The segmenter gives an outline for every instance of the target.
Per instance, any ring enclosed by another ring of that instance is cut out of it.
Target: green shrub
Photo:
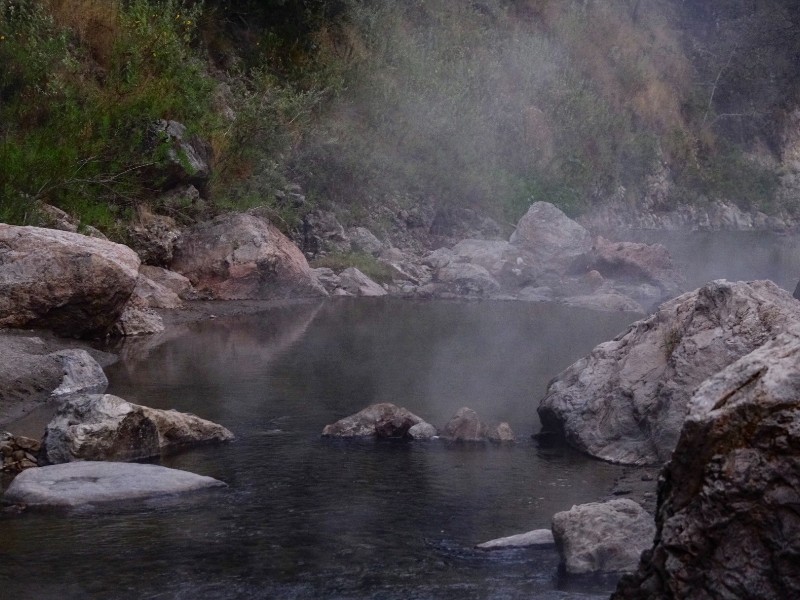
[[[372,255],[360,252],[350,252],[348,253],[331,253],[327,255],[318,257],[311,261],[311,266],[314,268],[324,267],[329,268],[338,273],[347,268],[354,267],[358,269],[377,283],[390,283],[393,279],[393,272],[392,268],[376,259]]]

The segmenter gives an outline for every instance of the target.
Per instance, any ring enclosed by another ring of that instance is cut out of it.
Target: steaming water
[[[5,597],[54,598],[398,598],[534,598],[606,597],[613,582],[559,580],[555,550],[525,549],[486,553],[471,549],[478,542],[549,525],[553,513],[603,496],[620,470],[563,450],[539,449],[529,436],[538,428],[534,409],[549,379],[601,341],[623,329],[632,316],[530,304],[343,300],[271,310],[258,315],[205,322],[180,328],[165,338],[135,340],[125,345],[120,363],[109,369],[112,392],[138,403],[193,412],[228,426],[239,436],[235,444],[191,451],[165,459],[164,464],[216,477],[228,483],[228,489],[186,498],[62,515],[30,514],[0,520],[0,587]],[[328,440],[319,438],[323,426],[377,401],[394,401],[440,426],[461,406],[472,406],[487,421],[508,421],[522,440],[514,447]]]

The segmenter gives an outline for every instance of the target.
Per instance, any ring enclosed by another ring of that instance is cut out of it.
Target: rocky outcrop
[[[268,299],[294,297],[325,296],[326,292],[314,277],[302,252],[274,226],[259,217],[247,214],[227,214],[184,231],[177,243],[171,268],[187,277],[198,292],[212,299],[226,300],[239,299]]]
[[[614,340],[601,344],[554,379],[538,409],[544,429],[562,433],[568,442],[579,450],[608,461],[630,464],[659,464],[669,459],[688,411],[688,401],[695,388],[705,379],[756,348],[800,319],[800,303],[770,281],[731,283],[720,279],[663,304],[655,314],[637,322]]]
[[[108,388],[108,380],[102,368],[98,363],[86,350],[78,349],[68,349],[49,354],[59,361],[63,370],[63,375],[60,385],[51,392],[51,398],[60,399],[76,394],[102,394]]]
[[[539,529],[528,532],[491,540],[477,545],[475,547],[482,550],[498,550],[511,548],[534,547],[543,547],[555,545],[555,540],[551,529]]]
[[[351,248],[350,240],[341,224],[333,211],[315,210],[304,216],[301,234],[294,238],[307,256],[314,256],[320,253],[335,252],[346,252]]]
[[[139,276],[132,297],[143,306],[148,308],[169,309],[176,309],[183,307],[183,302],[176,292],[162,284],[151,279],[140,270]]]
[[[587,273],[596,272],[605,279],[612,279],[620,282],[649,284],[659,288],[663,297],[669,298],[678,295],[684,288],[685,280],[675,266],[666,248],[659,244],[649,244],[629,242],[612,242],[598,236],[590,252],[578,258],[572,268]]]
[[[348,231],[348,235],[352,251],[361,252],[375,256],[378,256],[384,247],[384,245],[370,230],[364,227],[354,227]]]
[[[339,281],[338,286],[345,290],[352,296],[367,297],[378,297],[388,295],[386,290],[355,267],[350,267],[345,269],[338,275]]]
[[[147,265],[142,265],[139,270],[140,276],[143,276],[157,285],[165,288],[175,294],[182,300],[192,299],[194,294],[191,283],[188,278],[178,273],[163,268]]]
[[[113,395],[88,394],[71,397],[62,405],[48,425],[43,443],[43,453],[48,463],[55,464],[80,460],[98,460],[121,461],[138,460],[158,456],[162,453],[188,446],[206,443],[228,441],[233,438],[233,434],[225,428],[192,415],[153,409],[133,404]]]
[[[138,274],[139,259],[134,252],[125,246],[75,233],[32,227],[22,227],[0,224],[0,327],[39,327],[48,328],[63,336],[101,337],[106,335],[121,313],[134,288]]]
[[[516,229],[509,239],[511,243],[531,253],[537,262],[557,270],[565,271],[576,258],[590,251],[592,247],[592,236],[586,229],[568,217],[554,205],[544,202],[535,202],[517,224]]]
[[[326,437],[347,437],[405,438],[409,436],[408,432],[414,426],[425,422],[424,420],[405,409],[390,403],[381,403],[372,405],[357,413],[326,426],[321,434]]]
[[[444,439],[452,441],[475,442],[479,442],[486,441],[489,429],[480,419],[475,411],[467,407],[461,407],[445,426],[442,431],[441,435]]]
[[[41,448],[41,443],[37,440],[22,436],[15,436],[7,432],[0,432],[0,471],[13,473],[17,473],[29,468],[38,467],[38,454]]]
[[[173,258],[174,245],[179,237],[180,232],[174,220],[165,216],[142,213],[139,222],[132,225],[127,231],[127,244],[137,253],[143,264],[162,267],[169,265]]]
[[[474,263],[450,263],[436,271],[434,278],[434,282],[426,286],[433,295],[444,295],[448,294],[462,296],[484,297],[489,296],[500,290],[500,285],[483,266],[475,265]]]
[[[71,508],[109,502],[139,500],[166,495],[184,493],[225,486],[222,481],[184,471],[148,464],[131,464],[115,462],[77,462],[30,469],[17,476],[2,497],[5,504],[19,504],[39,508]]]
[[[135,295],[125,306],[122,313],[112,329],[112,333],[123,337],[159,333],[165,330],[163,322],[160,316],[147,305],[147,301]]]
[[[562,566],[567,574],[612,573],[632,572],[636,569],[642,552],[651,546],[655,530],[654,518],[634,501],[627,499],[617,499],[602,503],[592,503],[574,506],[568,511],[560,512],[553,516],[552,530],[556,546],[562,559]]]
[[[692,397],[691,409],[671,461],[664,470],[659,485],[656,539],[652,548],[644,555],[636,574],[622,579],[613,598],[617,600],[699,598],[755,598],[771,600],[800,597],[800,512],[800,332],[796,329],[776,338],[705,381]]]

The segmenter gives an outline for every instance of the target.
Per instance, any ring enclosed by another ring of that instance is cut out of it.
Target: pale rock
[[[532,531],[496,539],[492,540],[476,545],[476,549],[487,550],[499,550],[511,548],[538,547],[547,547],[555,544],[555,540],[551,529],[538,529]]]
[[[569,444],[593,456],[612,462],[628,464],[660,464],[669,459],[689,410],[689,399],[697,386],[704,380],[800,321],[800,304],[788,293],[770,281],[732,282],[717,280],[663,304],[655,314],[636,322],[614,340],[600,344],[587,356],[574,363],[551,382],[538,410],[544,429],[562,433]]]
[[[72,508],[109,502],[139,500],[167,495],[184,493],[225,486],[223,482],[212,478],[156,465],[112,462],[78,462],[48,466],[26,470],[14,479],[3,497],[3,501],[8,504],[20,504],[40,508]]]
[[[370,297],[378,297],[387,295],[386,290],[355,267],[350,267],[339,273],[340,286],[353,296]]]
[[[560,512],[553,516],[552,531],[556,546],[561,557],[563,567],[568,574],[623,573],[634,571],[638,564],[641,553],[652,545],[655,529],[654,519],[637,503],[628,499],[617,499],[602,503],[591,503],[574,506],[568,511]]]

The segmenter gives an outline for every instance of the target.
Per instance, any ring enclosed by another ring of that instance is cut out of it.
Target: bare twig
[[[710,111],[711,111],[713,100],[718,84],[723,73],[729,66],[737,49],[735,46],[731,51],[725,64],[718,72],[711,91],[706,109],[702,121],[701,126],[705,125]]]

